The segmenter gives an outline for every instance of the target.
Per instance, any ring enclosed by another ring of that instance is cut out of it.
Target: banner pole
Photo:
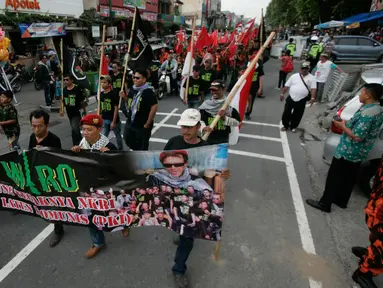
[[[128,46],[128,50],[126,60],[126,62],[124,66],[124,70],[122,83],[121,92],[124,90],[125,86],[125,82],[127,70],[129,60],[130,56],[132,41],[133,36],[135,27],[135,22],[136,18],[137,8],[135,8],[135,12],[134,15],[133,20],[130,37]],[[119,107],[120,108],[122,103],[122,99],[120,96],[118,108]]]
[[[264,45],[263,44],[262,42],[263,40],[263,29],[264,31],[263,22],[264,24],[263,17],[263,7],[261,10],[261,23],[260,27],[261,25],[260,30],[260,46]]]
[[[251,63],[242,76],[239,78],[234,87],[230,92],[226,100],[221,109],[222,110],[226,110],[230,104],[238,90],[242,85],[245,80],[252,70],[255,68],[258,61],[265,49],[269,44],[272,40],[275,35],[275,32],[272,32],[264,44],[259,50],[256,56],[251,62]],[[210,128],[213,129],[217,124],[220,119],[220,115],[216,115],[214,121],[210,124]],[[206,141],[211,133],[206,132],[203,136],[202,139]]]
[[[194,49],[194,37],[195,33],[196,19],[194,15],[193,20],[193,22],[191,40],[191,47],[190,52],[191,50],[191,56],[189,60],[189,70],[187,76],[188,76],[186,80],[186,88],[184,94],[183,101],[184,99],[184,104],[187,104],[188,97],[188,93],[190,80],[190,76],[192,68],[192,64]]]
[[[63,55],[63,38],[61,38],[60,45],[61,59],[61,63],[60,64],[62,77],[61,78],[61,98],[60,113],[64,113],[64,94],[63,96],[64,88],[64,78]]]
[[[98,82],[97,101],[98,101],[97,110],[97,114],[100,115],[101,111],[100,95],[101,91],[101,78],[104,54],[104,47],[106,32],[106,25],[104,24],[103,26],[102,41],[101,49],[99,73]]]

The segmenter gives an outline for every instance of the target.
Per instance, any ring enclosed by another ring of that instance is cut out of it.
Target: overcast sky
[[[270,1],[271,0],[221,0],[222,6],[222,11],[228,11],[233,12],[237,15],[245,15],[245,17],[251,18],[256,17],[256,21],[259,22],[261,17],[261,10],[263,7],[264,11],[264,15],[266,12],[266,8]]]

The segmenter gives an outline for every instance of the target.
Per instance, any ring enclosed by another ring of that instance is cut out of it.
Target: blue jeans
[[[105,237],[103,231],[97,229],[93,227],[89,227],[90,236],[94,246],[96,247],[100,247],[104,245],[105,245]]]
[[[198,100],[190,100],[192,101],[188,101],[188,108],[198,109],[198,108],[200,105],[200,101]]]
[[[172,269],[173,273],[178,274],[185,274],[187,267],[186,263],[189,256],[193,248],[194,240],[194,238],[185,237],[180,235],[178,247],[177,248],[175,257],[174,261],[175,263]]]
[[[43,84],[44,94],[46,105],[46,106],[50,106],[52,104],[51,95],[51,86],[50,81],[44,81]]]
[[[115,128],[113,129],[112,130],[114,132],[117,142],[118,148],[119,150],[123,150],[123,142],[121,134],[121,123],[119,119],[118,121]],[[103,120],[102,134],[107,137],[108,137],[109,134],[111,130],[111,126],[112,121],[108,120]]]

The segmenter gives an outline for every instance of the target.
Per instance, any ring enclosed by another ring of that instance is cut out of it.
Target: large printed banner
[[[227,170],[228,144],[222,144],[185,150],[167,151],[146,151],[102,153],[88,152],[74,153],[70,151],[45,148],[21,153],[13,152],[0,156],[0,210],[16,210],[25,214],[42,218],[50,222],[84,226],[96,226],[99,230],[118,231],[125,227],[162,226],[175,231],[181,235],[216,241],[220,239],[224,212],[225,182],[229,174]]]
[[[21,34],[21,38],[34,38],[45,37],[60,36],[64,36],[66,35],[65,24],[63,23],[34,23],[30,24],[19,24],[19,26]]]

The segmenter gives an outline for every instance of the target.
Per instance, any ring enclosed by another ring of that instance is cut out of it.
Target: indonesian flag
[[[258,66],[258,64],[257,64],[255,69],[254,69],[250,72],[245,80],[237,91],[232,101],[231,102],[230,106],[236,109],[239,113],[242,121],[244,117],[251,87],[254,74],[255,71]],[[229,139],[229,143],[230,145],[234,145],[238,142],[240,126],[238,127],[232,128],[231,133]]]
[[[255,20],[255,18],[254,18],[248,22],[245,26],[242,33],[241,34],[238,40],[238,42],[240,42],[246,45],[249,40],[250,35],[252,30],[254,26]]]
[[[195,60],[190,49],[190,44],[189,46],[189,50],[185,59],[184,64],[182,71],[182,78],[180,92],[180,97],[183,101],[185,93],[185,88],[183,88],[185,82],[188,76],[189,77],[190,77],[189,72],[191,69],[195,64]],[[191,66],[190,68],[190,64],[191,62]]]

